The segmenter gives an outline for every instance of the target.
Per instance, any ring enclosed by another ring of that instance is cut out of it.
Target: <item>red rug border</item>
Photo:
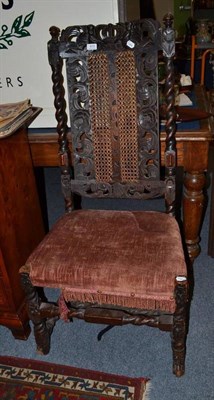
[[[81,378],[90,379],[107,382],[115,383],[121,385],[127,385],[135,387],[134,400],[138,400],[142,398],[142,389],[145,389],[145,385],[151,380],[146,377],[132,377],[104,372],[101,372],[96,370],[92,370],[66,365],[58,364],[50,362],[39,360],[23,358],[22,357],[4,356],[0,355],[0,363],[11,366],[23,368],[28,368],[35,369],[41,371],[46,371],[51,373],[62,374],[73,376],[77,376]]]

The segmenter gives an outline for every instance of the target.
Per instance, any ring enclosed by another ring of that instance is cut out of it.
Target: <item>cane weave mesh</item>
[[[96,180],[102,182],[110,182],[113,172],[112,157],[111,134],[111,114],[109,98],[109,91],[110,83],[108,69],[108,60],[107,55],[102,52],[94,55],[90,55],[88,59],[88,64],[89,86],[90,94],[91,122],[94,151],[94,160]]]
[[[111,57],[103,52],[92,54],[88,57],[90,104],[90,108],[92,136],[94,151],[94,163],[96,180],[102,182],[110,182],[118,173],[117,165],[120,164],[120,175],[119,180],[123,182],[133,182],[138,181],[139,177],[138,170],[138,143],[137,120],[136,93],[136,83],[135,58],[132,51],[120,51],[115,58],[115,74],[110,73],[112,60]],[[118,150],[115,141],[116,135],[119,135],[119,148]]]
[[[119,52],[116,58],[117,78],[117,87],[118,109],[118,123],[120,135],[120,156],[121,178],[122,182],[130,182],[137,181],[139,177],[138,174],[138,141],[137,120],[136,97],[136,83],[135,60],[134,55],[132,51],[127,51],[123,52]]]

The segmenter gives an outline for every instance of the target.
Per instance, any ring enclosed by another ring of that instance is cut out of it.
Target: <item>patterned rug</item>
[[[0,356],[0,399],[3,400],[94,400],[146,400],[148,395],[149,380],[146,378],[132,378],[82,369],[39,361],[23,359],[22,358],[4,357]]]

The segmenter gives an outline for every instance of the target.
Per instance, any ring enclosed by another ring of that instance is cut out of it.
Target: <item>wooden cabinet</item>
[[[28,126],[39,113],[42,109],[34,109],[33,115],[15,132],[11,136],[0,139],[0,324],[7,326],[12,332],[15,338],[22,339],[26,339],[30,333],[30,329],[25,302],[24,295],[20,284],[19,273],[19,269],[25,262],[28,256],[44,236],[44,227],[36,184],[27,132]]]

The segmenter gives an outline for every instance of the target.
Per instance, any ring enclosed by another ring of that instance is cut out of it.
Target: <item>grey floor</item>
[[[146,327],[136,327],[130,326],[116,327],[106,333],[99,343],[96,337],[103,326],[87,324],[81,321],[70,323],[58,322],[52,336],[52,347],[48,356],[37,356],[32,334],[27,341],[15,340],[7,328],[0,326],[0,354],[9,355],[47,361],[51,362],[135,377],[148,376],[151,380],[150,400],[206,400],[214,399],[214,326],[213,317],[214,295],[213,285],[214,279],[214,259],[207,256],[207,251],[209,216],[209,205],[208,205],[201,233],[201,246],[202,250],[194,265],[194,277],[195,283],[193,299],[191,305],[190,323],[187,343],[186,370],[185,376],[178,378],[174,377],[171,371],[172,363],[172,357],[169,333]],[[54,177],[54,170],[48,169],[46,173],[46,179],[49,192],[48,200],[50,225],[63,211],[63,204],[58,183],[58,176]],[[54,291],[50,291],[51,296],[55,295]]]

